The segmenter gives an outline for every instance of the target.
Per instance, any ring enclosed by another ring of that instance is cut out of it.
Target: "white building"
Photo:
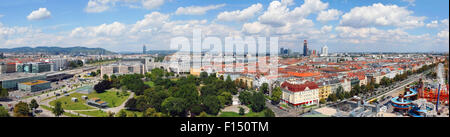
[[[283,90],[282,97],[282,103],[288,104],[288,105],[296,107],[304,105],[311,105],[318,104],[319,102],[319,87],[316,83],[308,81],[299,81],[296,79],[292,79],[286,81],[281,84],[282,92]]]
[[[326,45],[323,47],[322,48],[321,54],[322,52],[321,56],[328,56],[328,48]]]

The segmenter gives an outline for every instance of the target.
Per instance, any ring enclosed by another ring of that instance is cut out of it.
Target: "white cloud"
[[[5,40],[16,37],[16,36],[20,37],[20,35],[25,35],[34,33],[39,32],[41,31],[39,30],[34,30],[30,27],[10,27],[4,26],[0,21],[0,42],[2,39]]]
[[[146,8],[144,9],[150,9],[148,10],[153,9],[154,9],[159,7],[164,4],[164,0],[142,0],[142,7]]]
[[[114,0],[89,0],[87,7],[85,8],[85,12],[92,13],[96,13],[103,12],[109,9],[111,5],[112,4],[116,1]]]
[[[241,11],[241,10],[232,11],[230,12],[226,11],[221,13],[217,16],[217,19],[220,21],[244,21],[253,18],[256,14],[262,10],[262,4],[258,3],[256,4],[254,4],[247,8]]]
[[[311,14],[313,13],[317,13],[328,8],[329,4],[327,3],[325,3],[320,0],[305,0],[303,5],[299,6],[301,7],[297,7],[292,11],[291,15],[292,13],[294,17],[306,17]]]
[[[213,5],[201,7],[202,6],[195,6],[183,7],[179,7],[176,11],[175,13],[178,15],[202,15],[206,14],[207,11],[217,9],[225,6],[225,4],[221,4],[217,5]]]
[[[27,17],[28,20],[39,20],[46,19],[51,17],[51,12],[49,11],[45,8],[38,8],[40,9],[31,12]]]
[[[261,22],[259,23],[270,25],[273,27],[278,27],[283,26],[287,24],[287,22],[294,22],[297,20],[305,18],[311,14],[313,13],[317,13],[327,8],[328,8],[328,3],[324,3],[319,0],[305,0],[305,3],[303,4],[299,7],[294,8],[292,11],[288,8],[289,2],[285,2],[275,1],[271,2],[266,12],[257,19]]]
[[[449,37],[449,31],[448,30],[444,30],[440,32],[436,35],[440,38],[443,39],[447,39],[448,41]]]
[[[333,27],[333,26],[324,25],[321,29],[321,31],[325,33],[330,32],[332,31]]]
[[[254,34],[259,33],[266,29],[267,29],[268,26],[265,25],[258,22],[255,22],[251,23],[245,23],[242,28],[242,31],[250,34]]]
[[[434,28],[438,27],[438,22],[439,21],[435,20],[430,23],[425,26],[429,28]]]
[[[321,11],[318,15],[316,19],[318,21],[324,22],[334,20],[338,20],[340,16],[341,14],[342,16],[342,12],[338,10],[334,9],[330,9],[326,11]]]
[[[143,8],[149,10],[157,8],[163,5],[164,4],[164,0],[89,0],[89,1],[86,7],[85,8],[85,12],[92,13],[98,13],[106,11],[118,5],[125,5],[129,7],[136,8]]]
[[[4,17],[4,15],[0,14],[0,18]]]
[[[396,5],[385,5],[378,3],[371,6],[354,7],[351,11],[347,13],[342,16],[342,20],[340,21],[341,25],[355,27],[361,27],[384,26],[394,26],[404,28],[413,28],[420,27],[424,25],[424,21],[427,17],[420,17],[412,16],[413,12],[406,9],[406,7],[400,7]]]
[[[124,34],[126,30],[126,26],[124,24],[117,22],[115,22],[111,24],[103,24],[98,26],[90,27],[80,27],[76,28],[71,32],[70,36],[75,37],[88,37],[107,36],[119,36]]]
[[[131,32],[146,31],[158,29],[162,27],[167,21],[168,23],[169,15],[163,14],[159,12],[152,12],[152,13],[145,15],[144,19],[136,22],[131,29]]]

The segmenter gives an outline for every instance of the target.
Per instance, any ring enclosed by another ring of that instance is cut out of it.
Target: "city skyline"
[[[51,46],[66,47],[81,46],[93,48],[103,48],[114,52],[125,51],[142,52],[142,45],[146,45],[148,50],[167,50],[171,38],[179,36],[192,37],[192,29],[199,28],[208,36],[215,36],[223,39],[228,36],[252,36],[279,37],[279,47],[285,47],[300,52],[303,48],[303,40],[308,40],[308,48],[318,51],[327,44],[330,53],[337,52],[437,52],[448,51],[449,38],[448,11],[448,1],[402,0],[357,1],[311,0],[285,0],[241,1],[237,2],[220,0],[207,2],[196,0],[189,2],[185,1],[149,0],[93,0],[73,1],[39,0],[29,1],[19,0],[17,1],[3,1],[0,5],[0,48]]]

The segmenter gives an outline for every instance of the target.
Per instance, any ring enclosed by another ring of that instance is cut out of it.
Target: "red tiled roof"
[[[284,82],[281,86],[282,88],[286,88],[286,86],[288,90],[292,92],[300,92],[304,91],[307,87],[310,89],[316,89],[320,87],[316,84],[317,83],[307,81],[303,84],[292,84],[288,82]]]

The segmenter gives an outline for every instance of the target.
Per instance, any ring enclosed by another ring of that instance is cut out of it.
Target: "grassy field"
[[[68,110],[82,110],[93,109],[95,108],[87,105],[86,104],[86,100],[84,100],[80,97],[86,94],[74,93],[72,94],[69,95],[71,96],[67,96],[57,97],[59,98],[48,103],[52,106],[55,106],[55,103],[58,101],[60,101],[62,104],[63,109]],[[74,97],[78,99],[78,101],[76,102],[74,102],[70,99],[73,97]]]
[[[80,117],[82,116],[78,116],[78,115],[67,112],[64,112],[64,115],[70,117]]]
[[[70,117],[82,117],[68,112],[64,112],[63,115]],[[54,110],[50,107],[45,105],[40,105],[40,107],[46,110],[50,111]]]
[[[108,103],[108,107],[115,107],[119,106],[129,97],[129,93],[125,94],[118,90],[110,90],[108,91],[100,94],[95,92],[92,93],[87,95],[86,94],[76,93],[71,94],[68,96],[62,96],[55,100],[50,102],[50,105],[53,106],[55,105],[56,101],[60,101],[62,104],[63,109],[68,110],[80,110],[95,109],[95,107],[92,107],[86,104],[86,100],[83,100],[81,97],[84,95],[88,97],[89,98],[99,98],[103,101],[104,101]],[[71,101],[72,97],[78,98],[78,102],[75,102]]]
[[[52,111],[52,108],[48,106],[44,105],[40,105],[40,107],[47,110]]]
[[[75,111],[75,112],[86,115],[96,117],[108,117],[108,113],[105,112],[100,110],[95,110],[93,111]]]
[[[44,98],[46,99],[41,100],[41,102],[43,102],[50,99],[55,98],[55,96],[51,96],[53,97]]]
[[[145,82],[143,83],[149,86],[152,87],[154,86],[154,82],[152,81],[146,81],[148,82]]]
[[[119,106],[127,100],[130,94],[131,93],[127,93],[125,94],[119,90],[118,90],[112,89],[114,90],[108,90],[107,92],[101,93],[100,94],[95,92],[92,93],[88,95],[87,94],[88,98],[92,98],[96,97],[101,99],[101,100],[106,102],[108,103],[108,107],[115,107]]]

